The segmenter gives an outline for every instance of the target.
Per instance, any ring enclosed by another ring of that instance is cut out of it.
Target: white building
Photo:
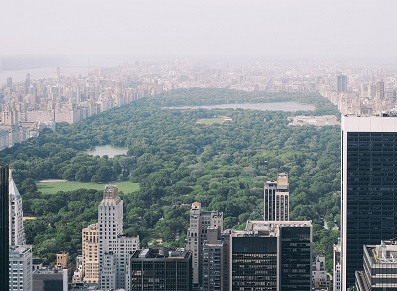
[[[98,208],[99,252],[99,284],[101,288],[108,289],[114,289],[125,288],[125,277],[127,269],[126,267],[130,254],[139,248],[139,237],[127,237],[122,234],[123,228],[123,203],[118,194],[118,188],[114,185],[106,185],[104,192],[103,199]]]
[[[32,291],[32,252],[31,248],[24,246],[10,246],[9,257],[10,262],[9,269],[9,290],[18,291]]]
[[[32,291],[32,249],[26,245],[23,221],[22,198],[18,190],[12,177],[12,170],[10,170],[9,175],[9,247],[10,245],[9,254],[9,290],[17,290]]]
[[[23,221],[22,198],[18,190],[12,177],[12,170],[10,170],[9,175],[9,201],[10,199],[9,207],[9,245],[12,246],[21,245],[25,245],[26,241],[25,242],[25,237]]]

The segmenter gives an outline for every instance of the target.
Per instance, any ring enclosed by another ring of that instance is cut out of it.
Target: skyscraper
[[[311,290],[312,283],[311,278],[312,259],[311,256],[312,234],[312,226],[310,221],[279,221],[275,222],[257,221],[248,221],[246,227],[246,231],[233,231],[231,235],[230,258],[229,275],[230,273],[230,290]]]
[[[376,83],[376,97],[383,101],[385,98],[385,91],[384,82],[385,81],[381,80],[377,82]]]
[[[289,188],[288,177],[287,173],[279,173],[276,181],[267,181],[264,186],[264,221],[289,221]]]
[[[195,202],[191,204],[190,217],[190,226],[188,230],[187,236],[187,240],[186,249],[192,251],[193,275],[193,284],[197,286],[202,284],[202,265],[203,255],[202,250],[204,241],[207,239],[207,227],[217,227],[222,234],[223,230],[223,213],[215,211],[203,211],[199,202]]]
[[[336,80],[336,91],[339,93],[346,93],[347,91],[347,76],[345,75],[337,75]]]
[[[123,230],[123,203],[118,194],[118,188],[114,185],[106,185],[104,190],[103,199],[98,208],[98,213],[99,249],[98,253],[99,261],[99,284],[101,288],[110,289],[125,289],[125,277],[127,269],[128,258],[131,253],[139,248],[139,237],[127,237],[122,234]]]
[[[12,177],[12,172],[10,169],[9,176],[9,234],[9,242],[10,246],[23,245],[26,243],[25,239],[25,235],[23,221],[22,198],[18,190]]]
[[[345,290],[349,287],[354,286],[355,270],[361,270],[363,265],[363,245],[373,245],[382,240],[389,240],[397,237],[397,178],[397,118],[385,114],[381,116],[370,116],[366,117],[348,116],[342,116],[342,171],[341,176],[342,192],[341,258],[342,280],[341,290]]]
[[[0,290],[8,290],[9,286],[9,176],[9,170],[8,165],[0,165]]]
[[[10,290],[19,291],[32,291],[32,249],[28,246],[26,246],[25,235],[23,221],[22,198],[18,190],[12,177],[12,170],[9,170],[8,180],[9,184],[9,279],[10,277],[9,286]]]

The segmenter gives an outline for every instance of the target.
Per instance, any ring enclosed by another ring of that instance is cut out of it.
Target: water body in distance
[[[119,147],[115,147],[110,145],[107,145],[103,146],[98,146],[91,150],[89,150],[87,151],[89,155],[95,156],[97,155],[102,157],[102,156],[106,155],[110,158],[112,158],[116,156],[117,155],[122,155],[127,154],[128,149],[127,148]]]
[[[168,109],[246,109],[266,111],[284,111],[288,112],[303,111],[311,111],[315,110],[315,106],[307,104],[302,104],[295,102],[275,102],[271,103],[243,103],[223,104],[200,106],[191,106],[169,107],[162,107]]]
[[[37,79],[56,78],[58,77],[57,72],[57,67],[43,67],[39,68],[35,68],[17,70],[5,71],[0,71],[0,85],[6,84],[7,78],[11,77],[14,83],[24,82],[27,74],[30,74],[30,78],[33,80]],[[88,72],[92,71],[96,67],[73,66],[69,66],[71,67],[65,66],[67,67],[60,67],[60,72],[62,76],[80,75],[79,74],[84,76],[88,74]]]

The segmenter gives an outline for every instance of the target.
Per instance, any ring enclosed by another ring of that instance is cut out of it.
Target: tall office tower
[[[9,290],[16,291],[32,291],[33,286],[32,279],[32,251],[30,247],[22,246],[10,246],[9,253],[9,259],[10,263],[9,270]]]
[[[289,188],[288,177],[287,173],[279,173],[276,181],[267,181],[264,186],[264,221],[289,221]]]
[[[267,290],[311,290],[312,283],[311,276],[312,261],[311,256],[312,234],[312,226],[310,221],[280,221],[276,222],[256,221],[248,221],[246,227],[246,231],[233,231],[231,235],[230,252],[230,265],[229,269],[230,279],[230,290]]]
[[[110,289],[116,289],[125,288],[126,267],[128,263],[128,257],[131,253],[139,248],[139,237],[127,237],[122,234],[123,228],[123,203],[118,194],[118,188],[114,185],[107,185],[104,190],[103,199],[98,208],[98,212],[99,250],[98,254],[99,260],[99,284],[101,288]]]
[[[12,81],[12,77],[8,77],[7,80],[7,87],[10,88],[10,93],[12,93],[13,82]]]
[[[202,252],[203,243],[207,238],[207,227],[218,227],[221,233],[223,230],[223,213],[215,211],[203,211],[199,202],[194,202],[191,207],[190,214],[190,226],[188,230],[187,237],[188,240],[186,245],[186,249],[192,251],[193,271],[193,284],[197,286],[202,284],[202,259],[203,261]]]
[[[382,240],[389,240],[397,237],[397,212],[395,208],[397,204],[397,154],[397,118],[384,114],[380,116],[369,116],[365,117],[349,116],[342,116],[342,170],[341,174],[342,190],[341,260],[342,274],[342,290],[347,290],[348,287],[354,286],[355,276],[355,270],[362,270],[363,260],[363,245],[375,244]]]
[[[82,271],[83,277],[85,282],[90,283],[98,283],[98,271],[99,267],[98,256],[98,224],[91,224],[86,228],[82,229]]]
[[[347,91],[347,76],[345,75],[337,75],[336,80],[336,91],[339,93],[346,93]]]
[[[8,290],[9,286],[9,169],[8,165],[0,165],[0,290]]]
[[[380,99],[380,100],[384,100],[385,98],[385,92],[384,81],[382,80],[377,82],[376,83],[376,97]]]
[[[31,83],[30,76],[30,74],[28,74],[26,75],[25,84],[25,93],[28,93],[29,88]]]
[[[333,290],[336,291],[341,291],[341,259],[340,255],[341,253],[341,249],[340,240],[338,240],[338,243],[333,245]]]
[[[363,260],[364,264],[361,269],[362,271],[356,271],[355,286],[357,291],[382,290],[380,291],[393,290],[397,290],[397,246],[394,241],[381,241],[381,245],[363,245]]]
[[[128,273],[129,283],[126,289],[128,291],[163,290],[166,291],[192,291],[192,261],[191,252],[180,249],[174,251],[170,251],[162,249],[145,249],[135,251],[130,259],[130,263],[128,267]]]
[[[25,235],[23,221],[22,198],[18,190],[12,177],[12,170],[10,170],[9,175],[9,242],[10,246],[23,245],[26,243],[25,239]]]

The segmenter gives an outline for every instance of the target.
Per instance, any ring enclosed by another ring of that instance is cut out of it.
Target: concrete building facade
[[[202,211],[201,203],[197,202],[193,202],[191,206],[190,213],[190,224],[187,235],[187,240],[186,249],[192,251],[193,275],[193,283],[196,287],[202,285],[202,268],[203,254],[202,250],[204,241],[207,239],[207,228],[215,227],[218,228],[221,233],[223,232],[223,213],[216,211]]]

